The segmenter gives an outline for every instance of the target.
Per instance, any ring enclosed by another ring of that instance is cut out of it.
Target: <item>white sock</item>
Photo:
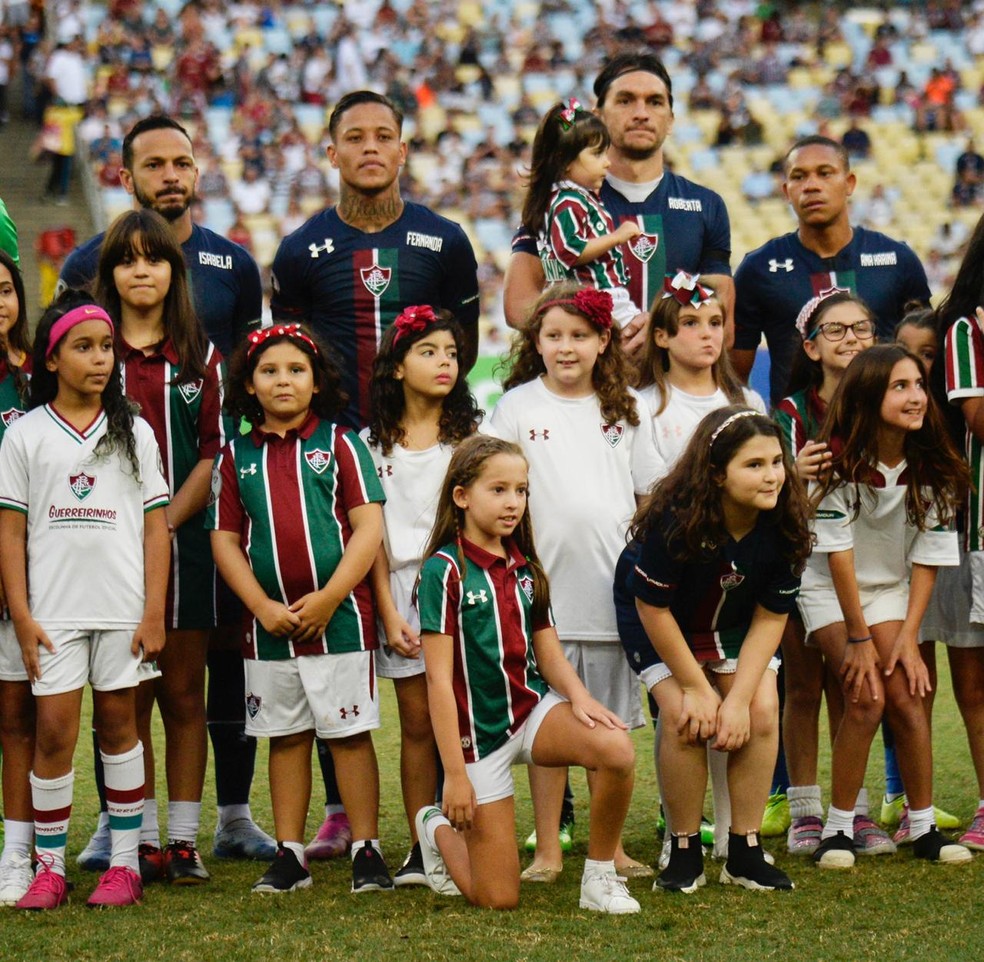
[[[867,817],[869,816],[869,802],[868,793],[866,787],[862,787],[859,791],[854,810],[856,815]]]
[[[196,845],[200,819],[201,802],[181,801],[168,801],[168,835],[169,843],[184,841]]]
[[[362,849],[367,841],[369,842],[378,855],[382,858],[381,846],[379,839],[359,839],[357,840],[353,840],[351,847],[351,858],[354,860],[359,850]]]
[[[612,875],[616,874],[614,860],[594,860],[585,858],[582,881],[586,878],[597,875]]]
[[[158,817],[158,806],[156,798],[145,798],[143,817],[140,833],[140,844],[148,844],[160,849],[160,837]]]
[[[17,854],[30,857],[32,852],[34,837],[34,821],[20,821],[4,818],[4,840],[2,861],[7,859],[9,855]]]
[[[104,778],[112,846],[110,863],[111,867],[127,867],[135,872],[139,872],[138,847],[142,829],[144,802],[144,755],[142,742],[138,741],[128,752],[110,755],[100,750],[100,757],[103,764]]]
[[[731,809],[728,782],[728,772],[729,754],[708,748],[708,765],[712,791],[714,823],[714,847],[716,853],[726,852],[731,824]]]
[[[220,831],[228,826],[232,821],[245,820],[253,821],[249,803],[243,804],[236,804],[217,806],[217,826]]]
[[[433,848],[437,848],[436,837],[436,831],[438,827],[445,826],[452,827],[450,822],[444,814],[437,807],[432,807],[422,821],[422,826],[426,842]]]
[[[925,809],[917,810],[910,808],[909,813],[910,839],[914,841],[926,834],[934,827],[935,823],[934,808],[931,806]]]
[[[980,799],[979,800],[978,807],[978,811],[980,811],[984,810],[984,798]]]
[[[795,819],[812,816],[822,818],[823,812],[821,798],[821,790],[819,785],[809,785],[807,786],[790,786],[787,790],[787,797],[789,804],[791,818]]]
[[[840,831],[850,838],[853,838],[853,822],[854,814],[853,810],[841,810],[836,808],[831,804],[828,809],[827,820],[822,833],[822,838],[826,839],[835,835]]]
[[[301,866],[306,869],[307,867],[304,850],[304,843],[293,841],[282,841],[277,843],[287,850],[293,852]]]

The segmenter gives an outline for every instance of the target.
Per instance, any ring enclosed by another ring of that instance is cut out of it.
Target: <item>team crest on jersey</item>
[[[533,601],[534,585],[532,577],[528,575],[523,575],[518,580],[518,584],[530,603],[534,602]]]
[[[262,698],[250,692],[245,695],[245,704],[247,713],[251,719],[255,719],[260,711]]]
[[[362,268],[360,271],[362,281],[367,290],[376,298],[381,297],[389,285],[392,273],[392,269],[375,265],[369,268]]]
[[[84,501],[91,492],[96,482],[96,478],[81,472],[78,475],[69,475],[69,480],[70,488],[74,496],[80,501]]]
[[[305,459],[310,467],[319,475],[323,473],[331,463],[331,453],[319,449],[315,449],[305,453]]]
[[[624,432],[624,426],[620,424],[602,424],[601,429],[603,436],[612,448],[615,448],[621,440]]]
[[[730,573],[723,576],[720,580],[720,586],[725,593],[737,587],[745,580],[745,576],[734,570]]]
[[[203,387],[203,379],[199,379],[194,381],[181,384],[178,388],[187,405],[193,403],[200,394]]]
[[[659,235],[643,233],[630,242],[630,248],[634,255],[640,262],[645,263],[649,261],[655,253],[658,247],[659,239]]]
[[[4,428],[7,428],[17,420],[24,412],[15,408],[12,408],[7,410],[0,412],[0,421],[2,421]]]

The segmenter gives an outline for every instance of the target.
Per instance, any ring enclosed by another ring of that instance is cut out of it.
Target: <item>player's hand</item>
[[[975,317],[979,331],[984,335],[984,307],[978,306],[975,310]]]
[[[397,613],[389,617],[382,618],[387,645],[403,657],[414,659],[419,659],[421,652],[421,644],[419,636],[404,618]]]
[[[286,606],[272,599],[268,599],[254,611],[254,615],[266,631],[277,637],[290,637],[300,626],[300,618]]]
[[[16,636],[21,649],[22,659],[28,675],[28,680],[33,683],[39,680],[42,675],[40,667],[39,648],[43,647],[51,653],[55,653],[55,647],[39,623],[32,618],[28,617],[22,620],[15,620],[14,625]]]
[[[639,353],[644,347],[649,318],[646,313],[640,312],[627,322],[621,330],[621,337],[623,352],[630,357]]]
[[[463,772],[459,775],[446,774],[443,792],[442,810],[454,828],[459,831],[465,831],[472,827],[477,801],[473,786],[467,776]]]
[[[589,696],[571,700],[571,705],[574,717],[588,728],[594,728],[598,722],[610,730],[620,729],[627,730],[627,726],[616,713],[612,712],[599,702]]]
[[[298,626],[291,636],[295,642],[305,642],[321,636],[324,632],[328,623],[338,606],[338,602],[323,591],[314,591],[304,596],[290,606],[289,611],[298,617]]]
[[[900,631],[884,669],[884,676],[889,677],[898,665],[902,667],[908,681],[910,695],[924,697],[932,690],[928,669],[920,653],[917,640],[908,633]]]
[[[852,702],[857,703],[860,699],[864,685],[867,684],[873,700],[878,702],[882,688],[878,671],[879,663],[878,652],[871,640],[863,642],[847,644],[845,654],[839,672],[844,684],[845,690]]]
[[[698,689],[683,688],[680,714],[677,721],[676,729],[678,734],[684,734],[691,745],[706,742],[716,731],[718,710],[721,703],[720,695],[708,684]]]
[[[747,743],[750,736],[750,707],[729,696],[724,699],[718,709],[716,735],[711,747],[717,750],[730,752],[739,750]]]
[[[643,232],[636,221],[629,220],[622,223],[615,232],[615,236],[619,239],[619,243],[624,243],[640,235]]]
[[[145,619],[141,621],[134,633],[131,644],[131,653],[135,656],[140,656],[143,662],[154,662],[165,647],[166,635],[163,619]]]
[[[808,481],[816,480],[823,476],[829,469],[832,455],[827,444],[823,442],[813,441],[807,441],[797,455],[795,463],[795,470],[800,479]]]

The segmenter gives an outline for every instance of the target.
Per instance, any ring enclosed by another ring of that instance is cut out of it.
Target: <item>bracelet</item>
[[[873,639],[873,636],[869,634],[870,635],[863,637],[859,638],[855,638],[847,637],[848,644],[858,644],[874,640]]]

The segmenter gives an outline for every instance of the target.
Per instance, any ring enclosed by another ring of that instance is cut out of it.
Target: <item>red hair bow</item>
[[[406,307],[395,319],[394,324],[396,331],[393,342],[395,346],[405,335],[422,332],[439,319],[430,305],[420,305]]]

